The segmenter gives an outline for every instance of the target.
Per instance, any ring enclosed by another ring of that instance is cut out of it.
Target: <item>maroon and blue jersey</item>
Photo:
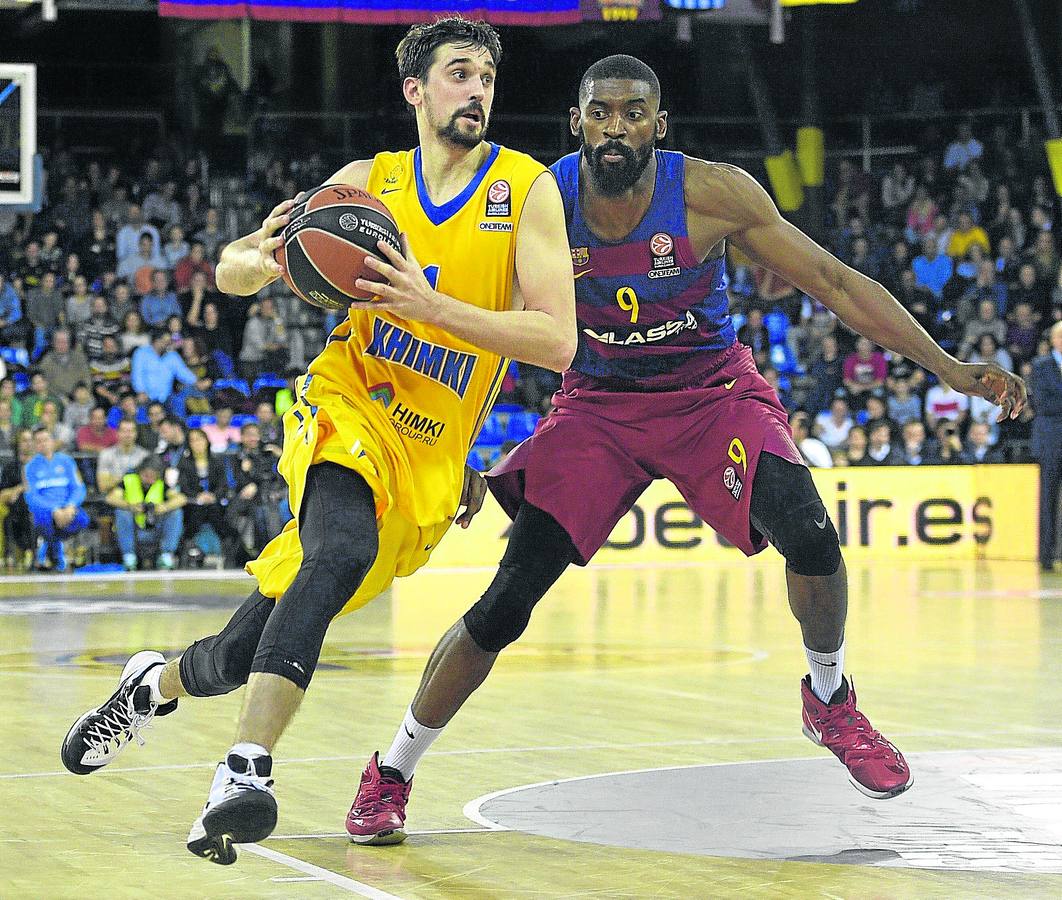
[[[580,152],[567,155],[551,166],[564,200],[569,241],[574,265],[579,345],[570,370],[595,379],[637,382],[627,389],[642,390],[683,380],[684,375],[700,372],[737,339],[729,314],[725,261],[722,257],[702,262],[695,257],[688,237],[684,191],[685,157],[679,152],[656,150],[656,180],[652,202],[641,221],[623,241],[609,242],[596,237],[584,220],[579,200]]]

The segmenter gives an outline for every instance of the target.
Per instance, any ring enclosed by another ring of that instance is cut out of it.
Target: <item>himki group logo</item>
[[[395,390],[391,382],[384,382],[369,386],[369,396],[372,401],[381,403],[385,408],[389,408],[394,400],[395,396]]]

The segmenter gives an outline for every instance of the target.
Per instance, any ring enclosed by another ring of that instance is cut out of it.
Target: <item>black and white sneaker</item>
[[[122,672],[118,688],[105,703],[82,714],[70,728],[62,744],[61,755],[65,767],[74,774],[87,775],[112,762],[132,740],[142,746],[145,742],[140,733],[156,715],[165,716],[177,708],[177,699],[159,705],[152,700],[150,687],[141,682],[148,671],[165,663],[163,655],[155,651],[142,651],[133,655],[127,662]]]
[[[187,838],[187,847],[193,854],[222,865],[230,865],[236,861],[237,856],[234,844],[259,842],[271,834],[277,823],[277,805],[274,795],[271,774],[272,756],[260,756],[249,759],[231,752],[224,762],[218,764],[204,811],[193,825]]]

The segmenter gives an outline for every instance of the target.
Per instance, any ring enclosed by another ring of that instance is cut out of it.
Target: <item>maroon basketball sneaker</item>
[[[830,750],[849,770],[851,783],[861,792],[874,799],[887,799],[901,794],[913,784],[913,777],[900,751],[872,727],[865,715],[857,710],[855,688],[844,679],[834,698],[846,691],[843,701],[826,704],[819,700],[811,689],[810,676],[806,676],[801,682],[803,733],[814,743]]]
[[[397,777],[390,777],[390,772],[381,774],[378,751],[370,759],[363,773],[357,795],[346,819],[346,829],[352,842],[369,845],[384,845],[401,843],[406,837],[404,829],[406,804],[411,790],[412,778],[404,783]]]

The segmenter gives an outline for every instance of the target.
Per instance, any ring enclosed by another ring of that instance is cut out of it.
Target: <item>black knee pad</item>
[[[532,611],[553,581],[539,584],[532,574],[517,567],[502,565],[490,587],[482,596],[465,614],[463,620],[470,636],[480,648],[488,652],[499,652],[520,637],[528,625]]]
[[[787,567],[797,574],[807,576],[829,576],[837,572],[841,561],[840,547],[837,532],[820,500],[806,505],[779,519],[770,535],[771,541],[786,560]]]
[[[751,525],[769,538],[786,560],[788,568],[798,574],[808,576],[830,576],[838,570],[841,560],[838,535],[829,517],[807,468],[780,458],[770,453],[764,453],[759,457],[750,506]]]
[[[528,625],[534,607],[577,555],[569,535],[551,515],[535,507],[525,504],[518,510],[508,544],[496,576],[483,596],[468,610],[463,619],[470,636],[480,648],[488,652],[499,652],[520,637]]]
[[[221,633],[195,642],[181,656],[179,666],[180,680],[191,696],[205,697],[226,694],[245,684],[265,625],[274,608],[274,602],[255,591],[236,612]]]
[[[331,622],[355,593],[374,562],[378,551],[378,535],[373,493],[365,480],[354,471],[333,463],[317,463],[310,468],[300,516],[299,536],[304,558],[295,579],[279,600],[264,630],[251,664],[251,671],[280,675],[306,690],[317,665],[325,634]]]

